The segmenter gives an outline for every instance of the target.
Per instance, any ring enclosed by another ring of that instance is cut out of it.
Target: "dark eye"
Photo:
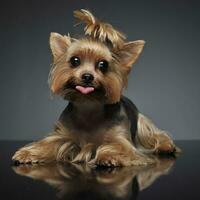
[[[70,62],[72,67],[76,67],[80,65],[81,62],[79,57],[75,56],[74,56],[70,58]]]
[[[97,63],[97,68],[98,66],[99,70],[103,72],[103,73],[107,71],[108,67],[108,62],[106,60],[102,60]]]

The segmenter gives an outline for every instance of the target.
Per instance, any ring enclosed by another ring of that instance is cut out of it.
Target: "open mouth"
[[[76,88],[75,89],[81,93],[83,94],[87,94],[91,93],[96,89],[94,87],[88,86],[84,86],[78,85],[74,87]]]
[[[97,93],[101,92],[100,93],[104,92],[103,88],[100,86],[96,86],[92,84],[74,83],[76,82],[73,81],[69,81],[64,85],[63,89],[72,89],[79,93],[86,95],[89,94],[93,94],[94,92],[96,93],[97,91]]]

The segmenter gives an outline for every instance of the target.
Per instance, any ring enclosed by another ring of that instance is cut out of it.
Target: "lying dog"
[[[77,39],[65,35],[63,36],[57,33],[51,33],[50,40],[50,45],[53,57],[53,65],[49,77],[49,83],[52,92],[61,96],[70,102],[61,115],[59,120],[53,133],[47,137],[40,141],[32,143],[18,150],[15,154],[12,159],[20,163],[30,163],[60,161],[65,162],[81,162],[103,166],[116,166],[145,165],[153,162],[149,155],[162,153],[173,154],[179,150],[166,132],[159,129],[145,116],[139,112],[135,105],[127,98],[122,95],[123,89],[126,87],[131,67],[142,51],[145,42],[142,40],[127,42],[125,36],[111,25],[95,18],[88,10],[74,11],[75,17],[85,23],[85,37]]]

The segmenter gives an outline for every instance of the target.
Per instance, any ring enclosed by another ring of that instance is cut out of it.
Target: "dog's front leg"
[[[24,147],[23,147],[16,152],[12,158],[12,160],[18,163],[37,163],[46,162],[44,163],[55,161],[62,161],[64,162],[72,159],[75,155],[77,150],[77,146],[73,143],[73,141],[68,138],[63,136],[64,135],[55,135],[57,134],[46,137],[42,140],[29,144]]]
[[[94,159],[89,162],[96,165],[96,166],[115,167],[127,166],[136,165],[143,165],[152,164],[154,161],[143,154],[137,151],[137,149],[127,140],[123,138],[117,143],[110,143],[104,144],[102,145],[97,148],[96,155]]]

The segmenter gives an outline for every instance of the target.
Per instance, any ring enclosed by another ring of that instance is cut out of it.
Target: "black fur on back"
[[[137,108],[131,100],[124,96],[123,95],[120,101],[123,107],[124,107],[129,120],[130,120],[131,124],[131,136],[133,143],[134,143],[137,130],[138,112],[139,113],[138,109]]]

